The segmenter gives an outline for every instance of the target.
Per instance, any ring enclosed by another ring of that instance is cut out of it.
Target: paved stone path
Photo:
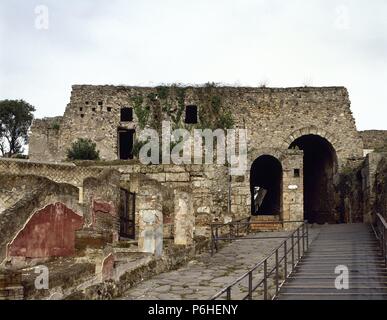
[[[285,239],[246,239],[234,241],[224,247],[212,257],[207,253],[200,255],[196,260],[192,261],[187,265],[177,270],[160,274],[142,282],[125,293],[121,299],[132,300],[156,300],[209,299],[221,289],[247,271],[254,265],[265,257]],[[287,236],[289,232],[267,232],[258,234],[264,236]],[[317,228],[310,228],[311,238],[317,233]]]

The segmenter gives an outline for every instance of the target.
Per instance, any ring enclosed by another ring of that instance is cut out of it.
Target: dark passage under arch
[[[328,140],[317,135],[310,134],[302,136],[295,140],[290,146],[290,148],[298,148],[304,151],[304,218],[313,223],[333,223],[338,222],[335,218],[334,189],[333,178],[336,171],[337,162],[335,150]]]
[[[279,215],[281,211],[281,200],[282,178],[282,166],[278,159],[272,156],[264,155],[257,158],[253,163],[251,167],[250,176],[251,206],[251,211],[252,215]]]

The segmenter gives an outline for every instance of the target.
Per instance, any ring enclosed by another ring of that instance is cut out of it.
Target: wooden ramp
[[[308,252],[301,260],[293,273],[280,289],[277,299],[284,300],[387,300],[387,270],[376,238],[370,225],[364,224],[323,225],[320,233],[310,246]],[[338,290],[335,286],[335,279],[340,275],[335,273],[335,268],[340,265],[347,266],[349,273],[349,289]]]

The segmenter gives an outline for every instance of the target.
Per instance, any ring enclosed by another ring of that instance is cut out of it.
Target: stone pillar
[[[194,231],[195,221],[192,198],[190,190],[187,188],[179,188],[174,190],[174,243],[177,245],[184,245],[188,246],[193,244]]]
[[[139,191],[137,195],[137,201],[139,212],[139,231],[138,244],[140,252],[144,252],[153,253],[158,256],[162,254],[163,250],[163,227],[162,204],[162,197],[161,192],[157,186],[151,182],[148,181],[139,187]]]
[[[300,221],[304,220],[304,203],[303,194],[304,190],[303,181],[303,151],[299,150],[287,150],[283,160],[282,161],[283,172],[282,197],[282,219],[285,221]],[[285,230],[291,230],[296,228],[297,224],[285,224],[284,226]]]
[[[83,204],[84,200],[84,191],[83,186],[79,187],[78,186],[79,192],[79,201],[78,199],[79,204]]]

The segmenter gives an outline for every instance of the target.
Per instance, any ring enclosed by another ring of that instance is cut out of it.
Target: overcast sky
[[[225,0],[112,0],[68,0],[64,1],[0,0],[0,99],[23,99],[37,107],[36,117],[62,115],[69,100],[72,84],[156,85],[162,83],[174,83],[199,84],[211,81],[229,84],[258,86],[263,83],[275,87],[300,86],[344,86],[348,88],[358,129],[387,129],[387,0],[352,0],[344,1],[322,0],[239,0],[235,1]],[[45,8],[48,8],[48,26],[45,19]]]

